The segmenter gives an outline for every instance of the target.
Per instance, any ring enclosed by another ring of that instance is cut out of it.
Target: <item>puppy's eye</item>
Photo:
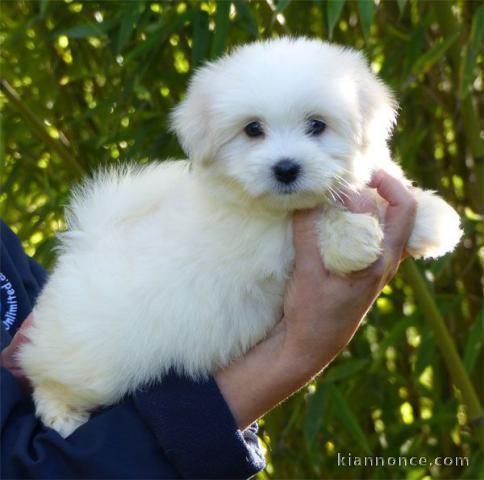
[[[317,119],[310,119],[308,122],[308,127],[306,131],[307,134],[313,136],[318,136],[322,134],[326,128],[326,124],[322,121]]]
[[[254,121],[244,126],[244,130],[247,136],[254,138],[255,137],[259,137],[264,135],[264,132],[261,123],[258,121]]]

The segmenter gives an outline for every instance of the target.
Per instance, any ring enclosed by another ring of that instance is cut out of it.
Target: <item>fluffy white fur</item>
[[[395,102],[389,90],[372,74],[360,52],[315,40],[285,38],[247,45],[200,69],[194,76],[185,99],[172,115],[173,127],[191,161],[173,161],[100,173],[75,192],[68,214],[69,230],[62,235],[62,249],[56,266],[34,309],[34,325],[28,334],[31,340],[20,352],[20,363],[33,385],[37,412],[43,422],[67,436],[87,419],[93,407],[112,404],[144,384],[160,379],[171,368],[195,378],[205,375],[237,358],[262,339],[281,317],[284,289],[294,259],[290,218],[295,209],[325,205],[319,226],[323,260],[329,269],[341,275],[367,267],[381,254],[382,232],[378,221],[370,215],[346,212],[336,200],[345,188],[361,188],[379,167],[409,183],[390,156],[386,143],[395,120]],[[418,206],[416,225],[408,246],[413,256],[432,257],[451,251],[460,239],[459,217],[451,207],[433,193],[415,189]],[[301,167],[301,174],[293,186],[282,185],[275,179],[272,168],[281,158],[293,158]],[[328,128],[316,138],[307,134],[307,122],[310,117],[323,119]],[[264,138],[248,138],[243,126],[258,119],[266,130]]]

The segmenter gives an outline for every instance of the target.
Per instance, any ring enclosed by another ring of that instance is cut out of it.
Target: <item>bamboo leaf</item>
[[[235,0],[234,4],[236,8],[237,16],[240,17],[241,23],[243,23],[244,29],[246,29],[252,39],[258,38],[259,34],[257,23],[251,10],[248,6],[245,0]]]
[[[210,35],[209,28],[209,18],[207,12],[201,10],[197,10],[193,20],[193,35],[192,58],[192,63],[195,68],[207,58],[208,54],[209,39]]]
[[[133,23],[130,17],[127,16],[123,18],[118,31],[118,34],[115,46],[115,51],[118,56],[121,53],[124,46],[128,42],[132,32],[133,28]]]
[[[279,0],[274,11],[275,16],[276,15],[283,12],[287,7],[289,4],[291,0]]]
[[[416,320],[414,316],[410,317],[404,317],[395,323],[395,324],[379,344],[378,349],[374,355],[374,361],[371,367],[372,372],[373,371],[378,368],[380,360],[384,358],[385,352],[390,346],[396,345],[401,338],[405,335],[407,328],[416,324]]]
[[[481,309],[469,333],[464,351],[463,362],[467,372],[471,374],[474,368],[483,344],[484,320],[484,309]]]
[[[447,255],[435,260],[431,266],[431,271],[433,275],[435,280],[437,280],[447,271],[448,273],[452,260],[452,256],[450,255]]]
[[[358,0],[358,8],[360,20],[361,25],[363,33],[366,39],[368,39],[370,35],[371,26],[372,24],[375,11],[375,6],[373,0]]]
[[[324,414],[326,410],[330,396],[327,387],[323,385],[319,385],[315,393],[309,398],[308,407],[304,422],[303,433],[307,444],[312,444],[316,437],[317,433],[321,430]]]
[[[343,379],[352,376],[363,368],[368,365],[368,360],[364,359],[357,359],[348,361],[340,365],[330,367],[328,371],[323,374],[321,378],[321,382],[328,383]]]
[[[335,413],[343,424],[351,434],[354,439],[365,453],[371,454],[371,450],[367,439],[355,415],[349,405],[340,392],[336,387],[332,386],[331,385],[330,390],[335,406]]]
[[[159,49],[167,40],[171,34],[179,30],[185,22],[192,20],[195,13],[194,10],[189,10],[184,13],[167,22],[160,21],[153,25],[151,29],[145,29],[150,31],[150,37],[145,41],[130,51],[125,57],[126,61],[132,61],[140,55],[151,52],[155,49]]]
[[[79,25],[57,32],[57,35],[64,35],[70,38],[77,39],[81,39],[89,37],[96,37],[100,36],[105,35],[108,30],[113,27],[114,23],[115,22],[106,20],[98,24],[94,23],[90,23]]]
[[[122,51],[131,38],[137,22],[143,10],[139,8],[139,4],[135,2],[129,5],[131,8],[127,12],[123,12],[123,14],[120,25],[118,30],[118,34],[116,38],[114,50],[118,56]]]
[[[461,69],[459,93],[460,98],[463,99],[470,93],[474,77],[474,71],[476,67],[477,57],[482,45],[484,33],[484,5],[481,5],[474,14],[472,25],[463,60]]]
[[[407,0],[397,0],[397,2],[400,12],[400,14],[402,14],[405,8],[405,6],[407,2]]]
[[[435,341],[428,328],[425,333],[422,335],[422,339],[417,351],[417,355],[414,370],[414,375],[418,378],[422,373],[427,366],[431,365],[433,359],[435,355],[436,348]]]
[[[413,66],[412,69],[413,74],[417,76],[423,74],[427,73],[433,66],[433,65],[443,57],[448,49],[457,39],[460,35],[460,32],[453,32],[455,33],[446,39],[441,41],[432,47],[429,51],[424,54],[419,58],[417,60]]]
[[[40,0],[40,17],[43,18],[45,14],[46,10],[48,6],[49,0]]]
[[[229,17],[231,2],[229,1],[223,1],[217,3],[216,17],[215,22],[215,31],[212,43],[211,54],[211,58],[215,58],[222,54],[224,50],[227,38],[230,20]]]
[[[425,29],[422,25],[418,25],[417,27],[412,30],[409,41],[406,46],[404,58],[403,63],[404,61],[403,71],[402,73],[405,77],[409,75],[413,66],[419,57],[421,51],[422,51],[425,40]]]
[[[329,38],[332,39],[333,35],[334,28],[336,25],[341,15],[345,2],[345,0],[326,0],[325,5],[325,15]]]
[[[408,141],[404,143],[401,147],[400,152],[401,160],[401,164],[404,169],[412,169],[421,147],[422,143],[427,137],[429,133],[428,129],[420,125],[419,127],[418,124],[414,130],[408,132]]]

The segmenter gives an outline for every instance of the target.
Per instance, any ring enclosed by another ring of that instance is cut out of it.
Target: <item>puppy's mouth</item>
[[[277,194],[285,195],[285,196],[294,194],[299,193],[302,191],[295,185],[277,185],[275,189],[275,190]]]
[[[300,195],[309,193],[306,188],[305,183],[303,178],[298,178],[293,181],[289,182],[283,182],[277,181],[273,182],[272,188],[273,192],[279,195],[287,196],[299,194]]]
[[[345,198],[349,197],[344,188],[328,185],[323,189],[316,191],[308,188],[301,183],[295,182],[294,184],[286,185],[277,184],[273,186],[273,191],[277,196],[281,196],[288,200],[294,199],[294,200],[298,199],[302,201],[312,201],[319,198],[319,202],[336,205],[341,205],[345,203]]]

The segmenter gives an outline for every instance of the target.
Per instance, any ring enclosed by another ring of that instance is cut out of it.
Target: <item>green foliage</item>
[[[477,437],[480,431],[472,429],[468,387],[482,398],[482,323],[479,249],[482,236],[481,217],[482,146],[476,100],[483,87],[480,72],[484,7],[478,3],[405,0],[378,2],[371,0],[258,1],[110,2],[40,1],[3,2],[0,14],[1,122],[2,189],[1,198],[4,219],[18,233],[29,253],[46,266],[52,266],[56,232],[63,228],[63,210],[71,186],[84,174],[104,164],[183,156],[167,125],[168,112],[182,97],[193,68],[242,42],[286,34],[300,34],[328,39],[364,50],[373,68],[394,89],[401,106],[399,123],[392,145],[395,156],[417,182],[441,194],[461,212],[466,237],[455,253],[440,260],[408,268],[386,288],[351,344],[322,376],[261,420],[261,433],[268,450],[268,468],[259,478],[482,478],[482,455]],[[470,466],[338,467],[336,453],[380,456],[469,457]],[[448,344],[462,356],[466,383],[455,377],[461,361],[448,353]],[[451,333],[444,341],[439,328]]]

